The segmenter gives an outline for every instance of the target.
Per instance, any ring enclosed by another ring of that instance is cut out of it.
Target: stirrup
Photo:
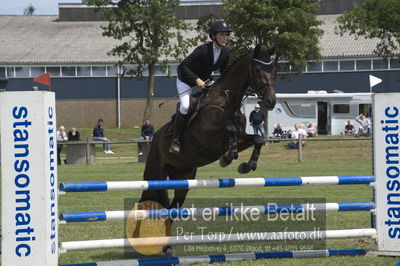
[[[169,149],[170,154],[171,153],[178,154],[180,153],[180,144],[178,140],[173,140],[173,141]]]

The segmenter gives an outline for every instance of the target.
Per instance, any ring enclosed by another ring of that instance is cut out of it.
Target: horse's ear
[[[259,44],[258,43],[254,49],[253,56],[253,58],[256,58],[258,56],[261,45]]]
[[[267,47],[260,45],[262,44],[257,44],[254,50],[253,57],[256,58],[259,54],[261,49],[262,50],[266,52],[267,50],[270,55],[271,55],[275,53],[275,47],[273,47],[269,49]]]

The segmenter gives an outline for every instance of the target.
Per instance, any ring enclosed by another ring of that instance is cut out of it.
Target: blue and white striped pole
[[[375,204],[372,202],[343,202],[339,203],[317,203],[295,204],[278,205],[274,204],[250,206],[228,207],[193,208],[171,209],[145,210],[119,211],[88,212],[70,213],[64,213],[60,215],[60,222],[88,222],[99,221],[122,220],[129,218],[137,220],[152,219],[166,219],[168,218],[175,219],[191,217],[204,217],[205,212],[208,218],[210,216],[228,216],[252,213],[266,214],[289,213],[312,212],[320,212],[324,211],[329,212],[358,211],[369,211],[374,209]]]
[[[105,182],[87,182],[65,183],[60,183],[60,192],[78,192],[101,191],[124,190],[152,190],[175,189],[213,188],[253,187],[288,186],[315,185],[341,185],[364,184],[368,184],[375,181],[374,176],[366,175],[361,176],[323,176],[301,177],[282,177],[260,178],[246,178],[224,179],[199,179],[187,180],[133,181]]]
[[[317,250],[295,251],[284,251],[262,252],[245,253],[223,254],[211,255],[189,256],[162,258],[141,259],[112,261],[92,263],[69,264],[61,265],[59,266],[133,266],[131,265],[140,266],[167,265],[184,265],[200,263],[210,263],[240,261],[251,260],[266,259],[289,258],[318,258],[334,256],[353,256],[364,255],[369,251],[365,249],[328,249],[326,250]]]

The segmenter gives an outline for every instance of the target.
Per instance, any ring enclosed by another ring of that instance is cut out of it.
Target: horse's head
[[[262,100],[262,102],[268,110],[272,110],[275,106],[276,102],[275,90],[272,85],[273,79],[273,71],[274,67],[273,65],[273,61],[271,57],[272,52],[264,48],[259,45],[257,45],[253,53],[250,70],[250,74],[252,91]]]

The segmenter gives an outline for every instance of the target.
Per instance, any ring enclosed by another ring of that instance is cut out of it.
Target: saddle
[[[189,109],[187,115],[188,117],[185,124],[184,129],[186,129],[190,128],[191,124],[195,118],[198,114],[199,110],[204,106],[206,105],[206,97],[208,93],[208,89],[206,88],[201,91],[197,92],[197,93],[190,96],[190,104]],[[164,136],[169,136],[173,135],[174,122],[176,114],[173,114],[164,131],[162,134]],[[179,112],[180,102],[177,103],[176,112]]]

